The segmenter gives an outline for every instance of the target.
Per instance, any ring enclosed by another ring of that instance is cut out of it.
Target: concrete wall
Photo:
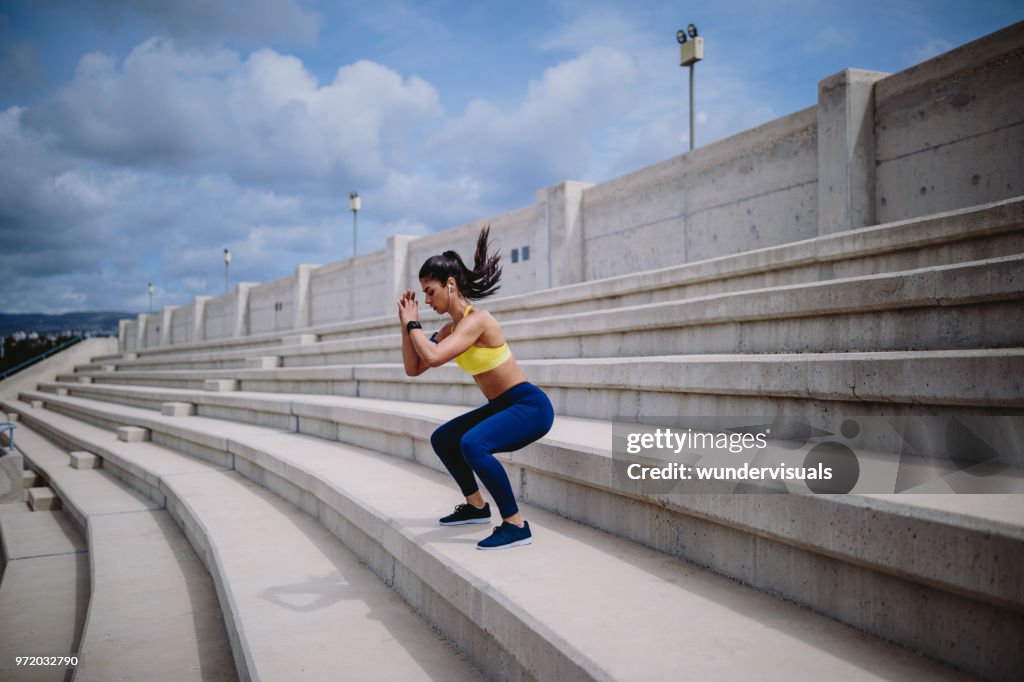
[[[249,332],[253,334],[292,329],[294,324],[295,294],[295,282],[294,277],[287,277],[253,287],[249,294]]]
[[[497,295],[509,295],[529,292],[545,286],[538,286],[538,269],[542,266],[546,268],[547,261],[538,257],[538,231],[537,208],[532,206],[474,222],[413,240],[409,245],[404,279],[406,286],[420,292],[418,277],[419,269],[428,258],[448,250],[453,250],[459,253],[467,267],[473,268],[476,243],[480,230],[489,224],[492,243],[502,254],[502,264],[503,272],[500,289]],[[524,246],[529,247],[529,260],[524,260],[522,256]],[[517,250],[517,262],[513,263],[510,255],[513,248]],[[393,312],[393,304],[387,312]]]
[[[176,344],[189,343],[193,341],[193,331],[195,327],[195,322],[194,318],[196,305],[194,303],[189,305],[178,308],[173,311],[171,326],[170,344]]]
[[[293,276],[261,285],[239,284],[234,292],[123,322],[119,347],[123,350],[277,332],[394,313],[394,301],[407,287],[419,290],[418,271],[425,259],[449,249],[458,251],[470,267],[478,231],[487,224],[504,260],[501,296],[702,260],[1021,195],[1024,180],[1024,25],[1024,21],[895,75],[849,68],[818,82],[818,105],[596,186],[570,181],[538,191],[532,205],[422,237],[392,236],[384,250],[324,266],[298,265]]]
[[[583,253],[582,280],[590,280],[716,257],[817,236],[817,111],[813,107],[620,178],[584,190],[582,196]]]
[[[309,276],[311,323],[314,326],[383,314],[384,297],[383,292],[389,289],[386,279],[389,250],[384,250],[318,268]]]
[[[1022,22],[878,82],[875,89],[875,121],[877,172],[876,211],[878,222],[886,222],[1024,195],[1024,25]]]

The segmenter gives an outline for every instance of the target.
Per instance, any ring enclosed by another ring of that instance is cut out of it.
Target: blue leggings
[[[502,465],[492,454],[498,452],[510,452],[520,449],[544,436],[552,426],[554,415],[550,401],[544,392],[532,384],[525,382],[514,386],[486,404],[446,423],[433,432],[430,443],[466,497],[479,490],[474,472],[495,500],[502,518],[512,517],[518,510],[509,479]]]

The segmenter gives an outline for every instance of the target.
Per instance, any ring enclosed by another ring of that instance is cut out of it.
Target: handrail
[[[84,335],[79,335],[57,346],[35,356],[11,368],[0,373],[0,380],[6,379],[13,374],[66,348],[84,339]]]
[[[5,431],[9,431],[8,441],[9,441],[7,452],[17,452],[14,443],[14,431],[18,426],[12,422],[0,422],[0,436]]]

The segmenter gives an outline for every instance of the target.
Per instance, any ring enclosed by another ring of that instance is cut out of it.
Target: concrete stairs
[[[924,270],[974,261],[985,261],[1024,252],[1024,200],[1019,198],[912,220],[901,221],[705,261],[488,301],[486,308],[499,315],[504,325],[513,320],[542,318],[662,302],[674,302],[729,293],[909,271]],[[83,371],[134,368],[185,368],[206,362],[208,367],[245,367],[245,360],[263,357],[331,353],[334,347],[323,347],[323,342],[382,336],[394,341],[395,315],[293,331],[140,350],[129,359],[114,354],[79,367]],[[441,324],[428,309],[422,316],[426,327]],[[954,291],[944,291],[938,297],[956,296]],[[781,305],[795,305],[777,296]],[[525,357],[517,342],[517,355]],[[512,326],[508,338],[516,339]]]
[[[212,582],[186,540],[162,506],[98,468],[78,468],[72,465],[88,459],[89,452],[68,452],[45,440],[25,424],[19,433],[19,449],[48,482],[68,514],[87,539],[90,562],[91,589],[79,647],[61,653],[78,655],[75,680],[145,679],[158,670],[176,680],[237,680]]]
[[[551,433],[544,440],[511,456],[501,455],[521,499],[667,554],[689,560],[899,642],[944,657],[956,641],[991,640],[991,628],[1004,635],[1022,627],[1019,606],[1024,588],[1014,568],[1024,557],[1020,522],[1024,512],[1021,495],[944,496],[656,495],[627,495],[614,484],[607,450],[612,427],[604,422],[559,417]],[[276,399],[281,410],[291,409],[292,431],[353,443],[441,469],[429,446],[429,432],[460,411],[449,406],[320,396],[234,394],[215,394],[234,403],[221,405],[236,419],[248,412],[247,422],[262,421],[262,407]],[[225,437],[222,421],[200,417],[166,417],[153,411],[87,399],[38,393],[24,396],[77,419],[114,429],[128,423],[147,430],[152,440],[234,468],[300,505],[308,499],[323,483],[267,461],[267,428],[232,426],[237,437]],[[869,605],[885,602],[899,612],[919,609],[921,600],[943,613],[942,620],[895,622]],[[151,405],[166,399],[185,401],[207,394],[179,390],[130,388],[132,395],[149,394]],[[983,655],[989,661],[1015,659],[1005,641]],[[5,408],[19,411],[24,423],[35,424],[29,409],[10,403]],[[829,518],[829,524],[815,532],[802,519]],[[287,451],[306,451],[312,446],[305,441]],[[860,596],[854,603],[840,596],[853,591]],[[90,390],[118,391],[118,387],[84,387]],[[283,482],[303,480],[297,489]]]
[[[659,415],[708,415],[802,419],[838,435],[851,418],[864,427],[847,439],[870,474],[951,466],[960,453],[930,448],[905,457],[905,433],[871,426],[880,419],[1018,418],[1024,406],[1024,203],[1016,199],[698,263],[489,301],[525,374],[550,395],[558,416],[548,437],[512,455],[501,455],[537,539],[528,551],[472,553],[478,533],[435,526],[459,497],[428,443],[433,428],[482,400],[472,379],[451,365],[412,379],[403,374],[394,315],[309,329],[106,355],[2,404],[29,428],[103,459],[103,469],[159,505],[181,526],[215,581],[239,675],[286,670],[252,652],[264,647],[238,619],[264,623],[266,611],[235,608],[232,595],[249,585],[253,533],[213,532],[219,512],[204,500],[230,495],[247,512],[273,528],[290,528],[249,495],[278,495],[307,514],[284,515],[304,530],[274,532],[274,544],[330,532],[487,675],[494,678],[651,679],[678,676],[680,655],[691,679],[813,677],[958,678],[942,662],[987,679],[1017,679],[1024,663],[1019,643],[1024,630],[1024,452],[1014,447],[1000,454],[1006,494],[885,494],[856,489],[849,495],[680,494],[678,490],[623,488],[615,473],[612,422],[634,424]],[[307,613],[290,628],[331,629]],[[174,472],[187,461],[215,471],[185,476]],[[217,559],[222,550],[250,559]],[[768,454],[787,454],[780,440]],[[428,330],[441,323],[423,315]]]
[[[736,678],[803,677],[808,668],[827,667],[836,679],[965,679],[962,674],[792,604],[784,602],[627,539],[585,526],[526,502],[522,507],[539,541],[527,551],[494,554],[473,551],[478,529],[436,527],[439,500],[455,498],[445,474],[380,452],[270,428],[229,428],[220,420],[194,416],[174,418],[151,414],[145,423],[156,443],[173,429],[176,439],[191,434],[194,448],[211,448],[218,436],[236,471],[292,501],[346,543],[366,564],[481,666],[488,677],[542,679],[663,679],[679,673],[679,656],[686,654],[693,679],[715,678],[725,667]],[[58,433],[114,462],[114,447],[131,448],[82,420],[143,424],[143,409],[106,406],[72,398],[55,398],[54,405],[80,405],[74,419],[22,404],[9,404],[29,426]],[[192,487],[208,477],[172,475],[159,481],[170,511],[180,515],[204,496]],[[302,533],[254,526],[260,537],[283,541]],[[143,467],[147,458],[124,451],[118,468]],[[254,552],[261,540],[240,538],[225,545]],[[249,519],[249,510],[230,505],[232,516]]]
[[[0,678],[7,680],[64,680],[72,668],[63,665],[40,667],[19,666],[15,657],[38,656],[72,656],[77,652],[89,602],[90,585],[89,556],[87,544],[72,520],[64,511],[31,511],[25,502],[0,504],[0,543],[3,561],[0,579],[0,622],[3,633],[0,637]]]
[[[328,532],[300,510],[233,471],[147,442],[125,442],[112,433],[50,413],[38,423],[26,412],[24,451],[57,479],[54,485],[77,517],[88,507],[94,512],[86,517],[93,554],[93,593],[81,649],[77,679],[146,678],[157,665],[167,679],[361,679],[480,679],[478,674]],[[70,449],[91,451],[103,461],[102,471],[65,469],[68,455],[33,432],[37,429]]]

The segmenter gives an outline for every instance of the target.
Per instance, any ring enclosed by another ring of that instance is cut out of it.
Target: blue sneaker
[[[490,523],[490,510],[489,503],[485,503],[484,507],[478,509],[469,503],[457,505],[453,513],[439,519],[440,525],[449,526],[471,524],[483,524]]]
[[[522,528],[508,522],[503,522],[502,525],[494,528],[491,536],[477,543],[477,549],[486,550],[502,549],[531,544],[533,538],[528,524],[525,520]]]

